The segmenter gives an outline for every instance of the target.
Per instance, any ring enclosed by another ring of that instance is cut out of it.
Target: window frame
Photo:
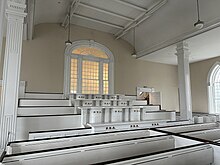
[[[66,47],[64,57],[65,55],[64,62],[64,85],[63,89],[64,93],[66,96],[70,94],[70,86],[71,60],[73,58],[77,59],[78,63],[77,68],[78,75],[79,75],[77,80],[77,93],[82,93],[82,61],[85,60],[94,61],[99,62],[99,68],[103,68],[103,63],[108,63],[109,65],[109,71],[108,75],[109,79],[109,94],[113,94],[114,92],[114,57],[112,53],[108,48],[103,45],[92,40],[79,40],[81,41],[76,41]],[[83,46],[90,46],[94,47],[103,51],[107,54],[108,58],[108,59],[101,58],[93,56],[87,55],[83,55],[75,54],[71,53],[76,49]],[[99,84],[100,82],[99,93],[103,95],[103,70],[104,69],[99,69]]]
[[[214,90],[214,83],[213,81],[216,74],[215,71],[216,73],[216,69],[218,69],[218,66],[220,68],[220,63],[218,60],[210,69],[208,74],[207,81],[207,85],[208,101],[208,110],[210,114],[220,114],[220,110],[218,113],[215,107]],[[219,71],[220,73],[220,69],[217,72]]]

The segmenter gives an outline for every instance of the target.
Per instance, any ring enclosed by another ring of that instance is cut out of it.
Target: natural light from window
[[[220,64],[216,64],[211,71],[210,77],[209,80],[209,111],[212,113],[220,113]]]
[[[101,58],[108,59],[108,55],[103,51],[94,47],[89,47],[84,46],[80,47],[72,51],[74,52],[71,53],[75,54],[84,55],[90,55]]]
[[[78,46],[74,49],[71,51],[70,60],[70,73],[69,71],[70,77],[70,83],[69,87],[70,93],[94,94],[109,94],[110,92],[111,86],[110,81],[112,77],[112,73],[114,73],[109,69],[113,69],[111,65],[113,61],[106,52],[98,47],[82,45],[83,46]]]

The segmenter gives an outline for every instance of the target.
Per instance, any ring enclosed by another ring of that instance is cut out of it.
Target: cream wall
[[[169,65],[161,64],[138,60],[131,57],[131,54],[133,50],[132,46],[127,42],[123,40],[117,40],[110,34],[77,26],[72,26],[71,32],[72,36],[71,37],[72,41],[84,39],[91,39],[104,45],[111,50],[115,58],[115,66],[114,71],[115,79],[115,93],[130,94],[136,94],[135,86],[144,86],[155,87],[156,90],[162,92],[163,109],[171,110],[178,109],[178,96],[177,67]],[[35,26],[35,31],[34,40],[30,41],[24,41],[23,46],[21,73],[21,80],[24,80],[28,82],[27,91],[61,92],[62,93],[63,85],[64,51],[65,47],[64,43],[66,39],[66,33],[64,29],[57,24],[41,24]]]
[[[216,57],[218,58],[214,58],[198,62],[194,63],[190,65],[191,75],[191,81],[192,99],[192,105],[193,111],[198,112],[208,112],[208,104],[207,85],[207,79],[208,73],[211,68],[215,63],[216,61],[220,61],[220,57]]]

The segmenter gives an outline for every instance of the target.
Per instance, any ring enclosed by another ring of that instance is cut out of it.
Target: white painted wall
[[[155,87],[156,91],[161,91],[162,95],[163,108],[170,110],[178,109],[178,92],[177,88],[178,84],[177,79],[177,67],[175,66],[150,62],[138,60],[131,57],[134,48],[127,42],[123,40],[115,40],[114,36],[110,34],[77,26],[72,26],[71,32],[73,33],[71,37],[72,41],[87,39],[93,40],[107,46],[113,54],[115,58],[114,72],[115,78],[115,93],[130,94],[136,94],[136,86],[144,86]],[[23,46],[21,73],[21,80],[27,81],[27,91],[61,92],[63,88],[64,56],[64,51],[65,47],[64,43],[66,39],[66,31],[58,24],[40,24],[35,26],[35,33],[33,41],[24,41]]]
[[[192,99],[192,108],[194,112],[208,112],[208,98],[207,81],[208,73],[212,66],[218,61],[220,61],[220,57],[215,57],[217,58],[214,58],[190,64],[191,77],[191,81]]]

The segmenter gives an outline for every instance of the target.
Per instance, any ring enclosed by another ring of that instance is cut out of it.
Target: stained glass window
[[[74,54],[85,55],[90,55],[101,58],[108,59],[108,58],[107,54],[103,51],[94,47],[89,47],[84,46],[77,48],[71,52]]]
[[[85,94],[99,94],[99,64],[98,62],[88,61],[84,60],[82,66],[82,93]]]
[[[70,83],[70,93],[74,93],[93,94],[109,94],[109,62],[109,56],[102,50],[95,47],[89,46],[82,46],[77,48],[72,51],[73,56],[71,56]],[[83,56],[78,56],[81,55]]]
[[[109,92],[109,70],[108,63],[104,63],[103,66],[103,94],[108,94]]]
[[[73,93],[77,93],[77,75],[78,77],[77,70],[77,59],[72,58],[71,61],[71,68],[70,72],[71,70],[70,75],[71,78],[70,79],[70,92]]]

